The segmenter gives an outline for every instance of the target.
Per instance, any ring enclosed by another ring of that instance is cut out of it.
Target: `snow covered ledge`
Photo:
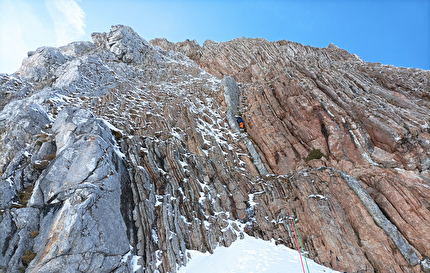
[[[192,257],[186,267],[181,267],[177,273],[198,273],[203,272],[207,273],[230,272],[302,272],[302,268],[300,262],[299,254],[297,250],[290,249],[283,245],[276,245],[274,241],[266,241],[252,237],[244,233],[244,238],[240,240],[236,240],[230,247],[219,247],[215,249],[213,254],[200,252],[195,250],[190,250],[186,252]],[[336,271],[318,264],[311,260],[308,260],[308,265],[311,273],[336,273]]]

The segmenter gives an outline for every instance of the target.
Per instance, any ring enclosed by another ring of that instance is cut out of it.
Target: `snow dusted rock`
[[[33,247],[34,241],[34,237],[37,236],[39,227],[39,210],[32,208],[25,208],[15,209],[17,208],[10,210],[10,213],[6,213],[2,220],[0,217],[0,246],[2,250],[2,254],[0,257],[0,270],[8,272],[18,272],[22,264],[22,257],[26,255],[26,251],[32,253],[31,250]]]
[[[28,180],[32,182],[30,177],[31,170],[24,171],[26,166],[29,162],[29,146],[42,134],[44,129],[48,126],[50,119],[44,108],[36,104],[27,104],[23,101],[19,100],[14,100],[6,106],[0,114],[0,130],[3,142],[0,151],[0,171],[2,175],[0,178],[0,209],[4,209],[9,207],[19,199],[20,192],[27,186],[23,184]]]
[[[28,268],[27,272],[41,272],[55,271],[61,267],[64,271],[109,272],[116,270],[120,272],[127,271],[129,261],[122,259],[130,250],[125,220],[121,214],[121,196],[123,191],[127,190],[128,174],[121,157],[117,154],[115,144],[109,128],[100,120],[96,119],[94,115],[86,110],[74,108],[65,108],[58,116],[51,129],[55,135],[56,155],[48,167],[36,182],[33,193],[28,205],[32,207],[44,209],[40,221],[40,232],[35,241],[34,251],[38,254]]]
[[[421,263],[423,271],[426,273],[430,272],[430,261],[427,259],[426,259],[421,262]]]
[[[153,46],[143,39],[135,32],[129,27],[121,25],[113,26],[109,34],[103,33],[93,33],[92,37],[96,45],[96,46],[108,49],[115,54],[118,59],[128,64],[142,64],[146,54],[146,51]]]
[[[40,47],[36,51],[23,61],[21,68],[17,71],[17,75],[18,75],[30,81],[35,82],[40,82],[51,83],[55,78],[55,69],[56,69],[67,61],[68,58],[62,54],[58,48],[48,47]]]
[[[1,157],[0,166],[1,175],[0,180],[0,248],[2,251],[0,257],[0,272],[18,272],[19,268],[23,266],[23,261],[22,257],[28,256],[32,256],[33,239],[38,230],[39,218],[39,210],[32,208],[24,208],[31,192],[32,186],[41,170],[35,168],[35,162],[32,162],[30,152],[34,151],[35,143],[44,137],[44,133],[50,121],[50,118],[44,108],[36,104],[29,104],[22,100],[14,100],[6,105],[0,115],[0,132],[2,143],[0,150]],[[23,89],[27,88],[26,84],[19,86]]]
[[[339,258],[339,270],[350,272],[426,272],[430,253],[430,133],[428,128],[430,107],[430,75],[428,71],[371,64],[333,45],[320,49],[285,41],[269,42],[263,39],[237,39],[227,42],[206,41],[202,47],[193,40],[175,44],[161,38],[147,43],[129,27],[117,25],[108,33],[93,33],[93,42],[77,42],[58,48],[41,48],[29,54],[20,70],[14,75],[1,74],[0,151],[0,272],[53,272],[57,271],[114,272],[175,272],[189,261],[187,254],[190,249],[212,253],[217,246],[229,246],[244,233],[297,249],[287,207],[286,197],[309,257],[319,263],[334,268],[333,259]],[[241,132],[237,126],[236,114],[244,118],[246,131]]]
[[[0,109],[3,109],[8,103],[14,99],[21,99],[30,94],[33,90],[31,85],[24,81],[23,81],[18,77],[11,75],[4,74],[0,74]]]
[[[88,41],[83,41],[81,42],[73,42],[65,46],[60,47],[59,49],[62,54],[68,56],[76,57],[80,57],[87,53],[91,50],[96,48],[96,46],[92,43]]]
[[[357,56],[332,45],[326,48],[314,48],[287,41],[269,42],[263,39],[249,39],[240,38],[227,42],[207,42],[188,55],[200,66],[210,73],[219,77],[231,75],[241,85],[239,111],[245,122],[247,132],[254,143],[267,169],[276,173],[293,176],[306,168],[310,168],[309,174],[317,168],[327,166],[354,176],[375,201],[378,207],[388,216],[389,222],[378,227],[362,200],[340,194],[327,199],[328,208],[337,207],[337,212],[330,216],[323,212],[315,213],[324,207],[315,207],[315,199],[307,197],[313,194],[320,194],[322,189],[313,187],[319,180],[323,186],[327,178],[317,171],[317,176],[311,179],[307,176],[300,179],[298,185],[287,190],[288,194],[294,197],[292,203],[294,213],[302,216],[298,226],[311,250],[310,256],[328,265],[330,249],[341,256],[347,271],[370,271],[372,267],[382,271],[393,272],[420,271],[414,252],[421,259],[428,256],[428,249],[419,240],[429,241],[427,220],[430,207],[427,200],[430,194],[428,139],[429,120],[430,72],[417,69],[409,69],[364,62]],[[398,246],[394,247],[392,233],[387,231],[393,223],[404,237],[407,249],[399,256]],[[269,237],[277,237],[283,232],[272,233],[273,228],[261,221],[263,212],[256,206],[255,211],[259,228]],[[181,43],[173,45],[153,39],[152,43],[166,49],[181,51]],[[330,186],[330,194],[336,193],[340,187],[347,192],[353,190],[342,178],[335,189]],[[321,227],[321,218],[333,224],[324,227],[328,234],[317,232]],[[319,150],[324,156],[312,159],[312,152]],[[354,211],[344,200],[352,201],[359,211]],[[261,205],[259,194],[253,200]],[[345,231],[350,222],[350,232]],[[396,249],[388,252],[383,249]],[[340,225],[346,229],[339,230]],[[264,216],[270,218],[265,211]]]
[[[152,39],[151,43],[162,48],[166,50],[170,50],[179,52],[192,59],[196,58],[196,55],[201,47],[200,46],[196,40],[191,41],[187,39],[186,41],[177,43],[173,43],[164,38],[158,38],[153,40]]]

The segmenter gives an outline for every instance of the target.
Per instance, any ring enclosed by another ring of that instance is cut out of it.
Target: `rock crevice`
[[[227,109],[226,117],[230,126],[234,132],[241,135],[241,132],[237,120],[239,116],[238,108],[239,100],[239,89],[236,82],[233,78],[229,76],[225,76],[222,81],[224,89],[224,96]],[[253,160],[253,164],[255,165],[258,170],[259,174],[263,176],[269,174],[254,146],[252,142],[246,136],[242,136],[242,140],[245,144],[247,149]]]

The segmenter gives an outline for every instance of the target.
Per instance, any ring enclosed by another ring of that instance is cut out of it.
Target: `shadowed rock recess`
[[[92,33],[93,42],[75,42],[59,48],[43,47],[29,53],[21,68],[12,75],[0,74],[0,272],[175,272],[189,261],[188,249],[211,252],[218,246],[229,246],[245,234],[297,248],[287,209],[288,202],[308,257],[323,265],[337,269],[349,272],[430,272],[430,71],[365,62],[357,56],[330,44],[327,48],[315,48],[291,42],[241,38],[226,42],[207,41],[201,46],[194,41],[172,43],[164,39],[145,41],[129,27],[117,25],[108,33]],[[243,118],[246,129],[240,129],[236,120],[239,116]]]

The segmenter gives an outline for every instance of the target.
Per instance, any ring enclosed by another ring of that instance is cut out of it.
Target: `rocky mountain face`
[[[291,42],[241,38],[221,43],[207,41],[201,46],[194,41],[173,44],[162,38],[146,42],[129,27],[117,25],[108,33],[93,33],[93,42],[76,42],[59,48],[43,47],[29,53],[19,71],[12,75],[0,74],[0,272],[175,272],[190,259],[186,249],[212,252],[217,246],[228,246],[245,233],[297,249],[287,207],[289,206],[309,258],[330,267],[349,272],[430,272],[430,71],[401,68],[366,62],[332,44],[326,48],[315,48]],[[236,120],[240,116],[244,119],[245,130],[240,129]]]

